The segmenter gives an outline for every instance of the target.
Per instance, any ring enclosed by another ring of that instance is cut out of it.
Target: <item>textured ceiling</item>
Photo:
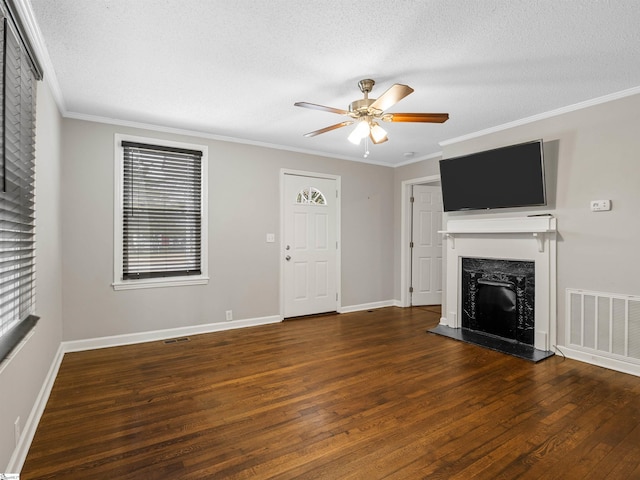
[[[306,139],[303,134],[347,119],[339,115],[294,107],[297,100],[346,109],[349,103],[363,97],[357,86],[359,79],[372,78],[377,83],[370,97],[375,98],[394,83],[408,84],[416,91],[391,108],[391,112],[449,112],[450,120],[443,124],[384,123],[390,141],[370,148],[369,162],[396,165],[441,151],[439,142],[640,86],[640,2],[636,0],[599,1],[595,0],[372,0],[368,1],[322,0],[24,0],[34,17],[49,58],[43,61],[54,69],[46,72],[66,116],[75,117],[93,116],[187,130],[254,143],[362,161],[365,148],[347,142],[351,126]]]

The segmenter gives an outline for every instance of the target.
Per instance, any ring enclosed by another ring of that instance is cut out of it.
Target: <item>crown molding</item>
[[[40,29],[36,20],[31,4],[28,0],[14,0],[15,5],[21,20],[37,57],[42,66],[44,80],[48,85],[60,112],[64,117],[66,110],[66,105],[55,72],[54,68]]]
[[[219,135],[201,131],[178,128],[146,123],[85,114],[74,112],[67,112],[63,114],[64,118],[100,123],[173,134],[241,144],[304,154],[357,162],[392,168],[395,165],[384,162],[378,162],[339,155],[332,155],[325,152],[310,150],[270,143]]]
[[[450,139],[440,142],[439,145],[443,147],[507,130],[513,128],[533,123],[542,120],[548,119],[613,101],[635,95],[640,94],[640,87],[634,87],[629,89],[624,90],[567,106],[504,124]]]
[[[441,151],[413,158],[393,165],[395,167],[401,167],[427,160],[437,159],[441,159],[443,155],[442,151]]]

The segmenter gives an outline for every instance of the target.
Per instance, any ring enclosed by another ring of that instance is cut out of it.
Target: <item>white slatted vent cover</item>
[[[574,348],[591,353],[596,352],[612,357],[640,364],[640,297],[567,289],[568,324],[569,344]]]

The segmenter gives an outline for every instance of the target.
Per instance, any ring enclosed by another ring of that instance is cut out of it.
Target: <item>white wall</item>
[[[63,284],[64,340],[75,340],[190,326],[225,321],[225,310],[233,310],[234,319],[251,319],[279,314],[280,169],[284,168],[341,175],[342,182],[342,306],[348,306],[393,300],[394,289],[393,266],[394,233],[392,229],[394,210],[393,170],[390,168],[202,138],[182,136],[66,118],[63,123],[62,207],[63,215]],[[209,145],[209,269],[211,280],[207,286],[196,286],[114,291],[110,285],[113,279],[113,188],[114,133],[122,133]],[[266,243],[266,233],[276,233],[276,243]]]
[[[545,160],[551,197],[549,206],[531,211],[520,209],[497,210],[489,215],[510,216],[522,216],[532,213],[551,212],[558,220],[558,235],[557,255],[559,344],[564,344],[565,292],[567,287],[613,293],[640,295],[640,278],[637,274],[637,268],[640,263],[640,222],[637,217],[640,207],[640,94],[602,104],[445,146],[442,153],[446,158],[541,138],[545,143]],[[610,212],[590,212],[589,200],[611,199],[613,208]],[[485,217],[486,213],[479,214],[457,212],[445,215],[450,218]]]
[[[14,431],[14,422],[18,416],[24,428],[58,350],[62,338],[61,251],[60,180],[60,139],[61,119],[47,85],[39,82],[38,87],[36,137],[36,261],[37,265],[36,284],[36,313],[40,319],[33,333],[9,362],[0,367],[0,472],[5,472],[15,448]]]

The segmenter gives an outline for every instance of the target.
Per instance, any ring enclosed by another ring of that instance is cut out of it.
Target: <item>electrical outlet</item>
[[[275,234],[273,233],[267,233],[266,236],[266,242],[269,243],[274,243],[275,241]]]
[[[229,321],[233,320],[233,317],[232,310],[228,310],[224,313],[226,313],[226,320]]]
[[[609,200],[594,200],[590,202],[591,210],[592,212],[601,211],[607,211],[611,210],[611,201]]]
[[[20,417],[17,417],[14,423],[14,429],[15,445],[17,446],[20,440],[22,430],[21,425],[21,421]]]

